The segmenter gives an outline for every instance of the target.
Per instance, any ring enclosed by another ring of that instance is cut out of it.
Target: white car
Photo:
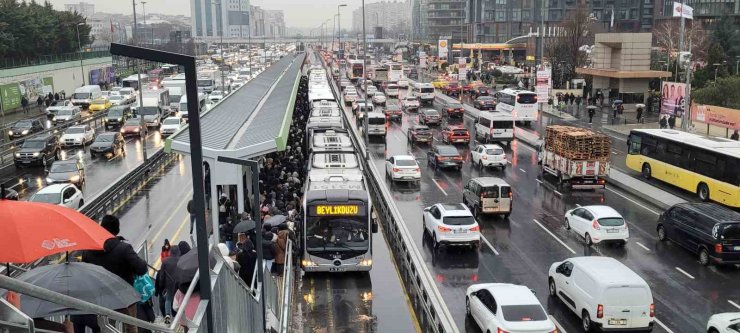
[[[596,205],[584,206],[567,211],[564,218],[565,228],[572,230],[585,239],[587,245],[604,242],[616,242],[622,245],[626,244],[629,237],[629,230],[626,222],[622,216],[615,210],[608,206]]]
[[[119,91],[120,94],[125,97],[128,102],[128,103],[132,103],[136,101],[137,100],[137,96],[136,91],[134,88],[126,87],[125,88],[121,88]],[[126,103],[125,103],[123,104],[128,104]]]
[[[55,184],[46,186],[34,194],[28,201],[33,202],[47,203],[51,204],[58,205],[77,210],[84,205],[84,198],[82,193],[75,185],[67,183],[62,184]]]
[[[383,93],[379,92],[376,92],[376,93],[372,95],[372,102],[377,105],[385,105],[386,101],[387,101],[386,97]]]
[[[356,91],[346,90],[345,89],[344,96],[344,101],[345,105],[350,105],[357,100],[358,96],[359,97]]]
[[[125,96],[118,94],[114,95],[112,91],[111,93],[112,94],[108,96],[109,101],[111,102],[112,106],[127,104],[128,100]]]
[[[484,145],[479,145],[471,150],[471,162],[473,166],[486,167],[499,167],[503,170],[507,167],[508,161],[504,149],[500,146],[496,144],[486,144]]]
[[[59,110],[71,108],[75,108],[79,109],[79,106],[74,106],[71,101],[72,100],[56,100],[52,102],[51,102],[50,106],[46,108],[46,113],[47,115],[52,114],[56,115]]]
[[[218,90],[215,90],[211,92],[208,97],[211,102],[215,103],[221,100],[225,97],[222,91]]]
[[[181,129],[184,123],[184,119],[180,117],[169,117],[164,119],[159,129],[162,136],[170,135]]]
[[[399,79],[397,82],[398,87],[404,89],[408,88],[409,86],[409,81],[406,79]]]
[[[412,110],[418,110],[420,106],[420,104],[418,98],[414,95],[407,95],[401,102],[401,103],[403,110],[407,111]]]
[[[420,182],[421,176],[420,168],[414,157],[409,155],[397,155],[391,157],[386,160],[386,177],[392,181],[405,181]]]
[[[724,313],[712,315],[709,320],[707,324],[707,333],[740,333],[740,312],[736,312],[732,313]]]
[[[525,286],[506,283],[486,283],[484,284],[474,284],[467,288],[466,295],[466,314],[473,318],[483,332],[518,332],[557,333],[557,328],[551,320],[533,292]]]
[[[65,147],[76,146],[83,146],[91,142],[95,139],[95,130],[88,125],[79,125],[77,126],[72,126],[66,129],[63,133],[60,139],[60,144]]]
[[[374,95],[378,90],[375,86],[371,85],[368,85],[367,90],[367,95],[370,96]]]
[[[467,207],[460,203],[452,204],[446,204],[438,203],[424,209],[423,216],[423,224],[424,232],[431,238],[435,249],[442,245],[465,245],[474,247],[478,247],[480,242],[480,228],[477,222]]]

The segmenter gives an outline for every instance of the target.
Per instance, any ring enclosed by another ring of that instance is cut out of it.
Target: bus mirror
[[[378,231],[378,224],[377,222],[373,222],[372,227],[372,233],[377,233]]]

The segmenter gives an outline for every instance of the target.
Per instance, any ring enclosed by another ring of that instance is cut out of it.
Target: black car
[[[47,173],[46,182],[48,185],[56,183],[71,183],[75,185],[79,188],[81,188],[85,182],[85,173],[83,165],[79,160],[73,159],[56,161],[52,164]]]
[[[36,119],[26,119],[18,121],[9,128],[8,135],[11,140],[21,138],[37,132],[43,131],[44,127],[40,120]]]
[[[449,119],[455,117],[462,118],[465,112],[464,106],[460,102],[454,101],[448,101],[442,100],[440,104],[441,104],[442,111],[446,114]]]
[[[427,157],[428,165],[431,166],[436,170],[441,167],[451,167],[455,168],[459,171],[462,167],[463,163],[463,159],[456,147],[449,145],[438,145],[432,147],[430,151],[427,152]]]
[[[419,117],[419,124],[428,125],[439,125],[441,121],[441,119],[440,115],[438,111],[433,109],[425,109],[420,112]]]
[[[477,87],[471,91],[471,95],[475,98],[482,96],[489,96],[491,95],[490,90],[490,88],[484,86],[480,86],[478,87]]]
[[[17,168],[33,165],[41,165],[45,166],[58,158],[61,149],[59,139],[56,135],[47,135],[43,136],[26,139],[23,144],[14,154],[14,163]]]
[[[476,98],[473,103],[475,108],[481,110],[494,110],[496,107],[496,102],[494,98],[494,97],[485,95],[487,96],[481,96]]]
[[[90,146],[90,153],[93,158],[100,155],[110,154],[114,156],[119,154],[121,155],[125,155],[125,141],[122,134],[118,132],[105,132],[97,136],[95,140]]]
[[[133,112],[130,105],[121,105],[117,106],[114,106],[109,109],[107,113],[106,118],[104,118],[105,125],[105,129],[115,128],[119,127],[128,119],[132,118]]]
[[[682,203],[673,206],[659,216],[657,228],[658,240],[663,241],[670,240],[697,255],[700,264],[707,265],[712,262],[718,264],[740,264],[740,213],[713,203]]]

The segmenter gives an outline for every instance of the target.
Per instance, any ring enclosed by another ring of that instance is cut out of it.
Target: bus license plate
[[[625,319],[611,319],[608,321],[609,325],[625,325],[627,324],[627,320]]]
[[[345,270],[345,268],[341,268],[341,267],[339,268],[329,268],[329,272],[344,272]]]

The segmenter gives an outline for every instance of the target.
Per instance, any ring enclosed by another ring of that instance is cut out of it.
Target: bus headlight
[[[372,259],[364,259],[366,260],[361,260],[359,263],[360,266],[372,266]]]
[[[302,266],[305,267],[310,267],[317,266],[317,264],[316,263],[309,260],[302,260]]]

